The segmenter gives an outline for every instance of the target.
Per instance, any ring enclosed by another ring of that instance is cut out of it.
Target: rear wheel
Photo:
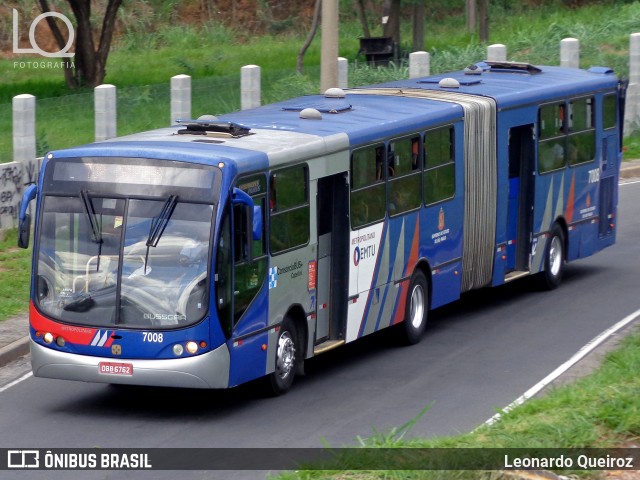
[[[275,365],[275,371],[267,376],[267,383],[269,388],[269,392],[274,395],[280,395],[287,392],[291,388],[295,375],[300,350],[298,344],[297,332],[294,324],[290,319],[285,319],[279,330],[277,343]]]
[[[403,341],[410,345],[420,342],[426,327],[428,307],[429,307],[427,281],[423,272],[417,269],[412,276],[405,306],[405,316],[403,324]]]
[[[556,288],[561,284],[565,260],[566,256],[565,249],[564,233],[562,228],[558,224],[554,224],[551,230],[550,237],[547,239],[545,251],[545,261],[544,270],[541,275],[542,279],[542,286],[546,289],[551,290]]]

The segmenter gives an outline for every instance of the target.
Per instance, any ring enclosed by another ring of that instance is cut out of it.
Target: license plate
[[[99,362],[99,373],[103,374],[118,375],[125,375],[129,376],[133,375],[133,365],[128,363],[106,362]]]

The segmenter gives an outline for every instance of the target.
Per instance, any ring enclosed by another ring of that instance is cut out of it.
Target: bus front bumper
[[[40,377],[102,383],[191,388],[228,388],[230,357],[226,343],[216,349],[201,355],[172,359],[153,360],[121,359],[71,354],[44,347],[31,340],[31,360],[33,376]],[[132,372],[128,375],[100,373],[99,363],[130,364]]]

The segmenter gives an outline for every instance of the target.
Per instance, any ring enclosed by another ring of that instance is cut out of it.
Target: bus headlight
[[[193,341],[189,341],[186,345],[186,349],[190,354],[194,354],[197,352],[198,348],[198,347],[197,343]]]
[[[56,339],[56,344],[60,347],[64,347],[66,342],[65,341],[63,337],[59,336]]]
[[[177,344],[173,346],[173,352],[176,356],[180,356],[182,355],[184,350],[182,346],[183,345]]]
[[[43,339],[45,343],[50,344],[54,341],[54,338],[52,333],[48,332],[44,334]]]

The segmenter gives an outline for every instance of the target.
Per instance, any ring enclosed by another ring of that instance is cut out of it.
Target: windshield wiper
[[[146,275],[149,251],[150,247],[156,247],[167,226],[175,208],[178,202],[178,196],[172,194],[165,202],[158,216],[154,217],[151,221],[149,235],[146,244],[147,247],[146,252],[144,270]]]
[[[92,239],[94,243],[102,243],[102,236],[100,227],[98,223],[97,216],[87,190],[80,190],[80,197],[83,203],[83,206],[89,222],[92,233]]]
[[[92,233],[92,240],[94,243],[98,243],[98,258],[96,267],[96,271],[99,271],[100,265],[101,251],[103,242],[101,230],[93,204],[86,189],[80,190],[80,195],[87,218],[89,222]]]

